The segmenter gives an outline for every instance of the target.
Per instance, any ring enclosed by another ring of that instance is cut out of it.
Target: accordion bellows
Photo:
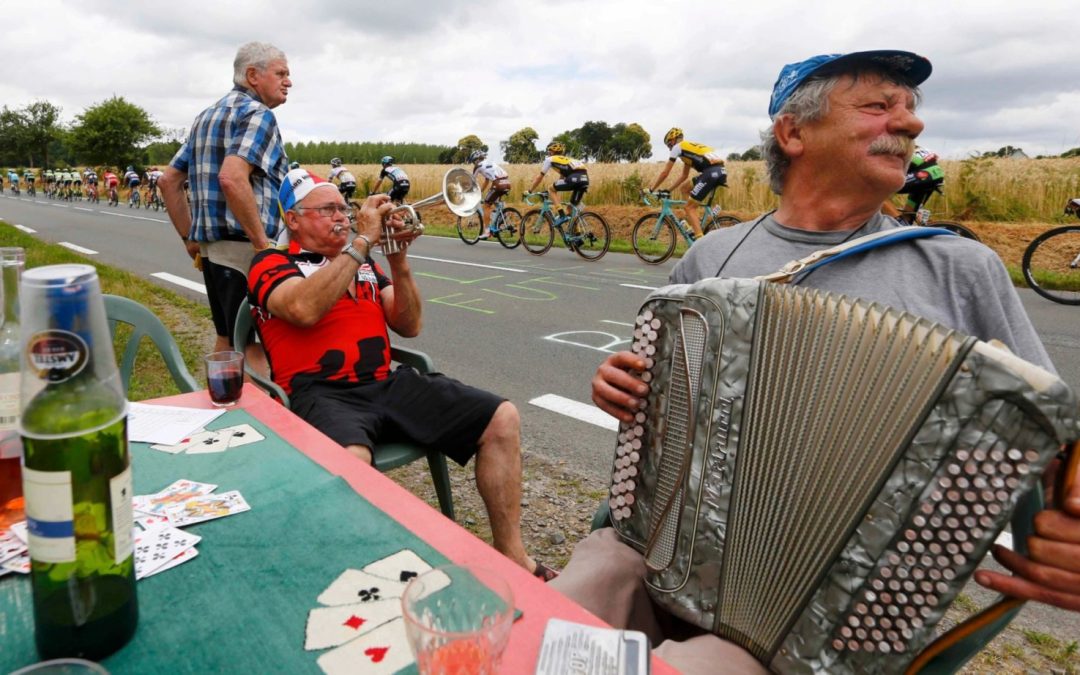
[[[650,295],[637,318],[632,349],[645,358],[651,390],[634,423],[620,425],[609,502],[613,524],[623,539],[643,553],[649,571],[646,580],[654,600],[679,617],[743,646],[768,667],[781,672],[897,672],[934,638],[935,625],[1061,445],[1075,434],[1077,404],[1067,386],[1053,375],[1000,349],[912,315],[826,292],[741,279],[710,279],[696,284],[661,288]]]

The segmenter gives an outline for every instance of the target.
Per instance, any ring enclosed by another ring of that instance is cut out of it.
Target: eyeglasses
[[[332,217],[338,213],[349,216],[353,207],[346,204],[328,204],[323,206],[311,207],[295,207],[296,210],[316,211],[320,215],[327,218]]]

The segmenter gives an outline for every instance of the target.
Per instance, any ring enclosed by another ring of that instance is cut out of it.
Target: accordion
[[[1023,499],[1035,499],[1040,475],[1075,431],[1077,404],[1069,388],[1055,376],[997,347],[900,311],[826,292],[743,279],[711,279],[694,284],[661,288],[649,295],[636,320],[632,349],[645,359],[650,391],[632,423],[620,425],[608,503],[613,526],[625,542],[643,553],[647,568],[646,583],[653,600],[678,617],[742,646],[770,669],[785,672],[894,672],[903,670],[934,637],[935,626]]]

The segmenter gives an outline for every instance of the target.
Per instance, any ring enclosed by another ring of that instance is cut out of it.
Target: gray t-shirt
[[[800,284],[877,302],[921,316],[982,340],[999,339],[1020,357],[1055,372],[1048,355],[1028,317],[999,257],[990,248],[966,238],[944,235],[896,243],[830,263],[810,273]],[[713,232],[696,243],[671,272],[670,283],[691,283],[710,277],[747,278],[775,272],[788,262],[851,239],[901,225],[895,220],[878,213],[858,230],[819,232],[784,227],[772,215]]]

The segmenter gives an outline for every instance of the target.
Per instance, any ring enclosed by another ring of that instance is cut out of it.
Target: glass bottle
[[[0,251],[0,295],[3,299],[3,322],[0,326],[0,531],[24,519],[24,504],[21,474],[22,444],[18,429],[18,422],[20,410],[20,384],[21,378],[19,312],[19,280],[24,266],[25,256],[23,248],[3,247]]]

